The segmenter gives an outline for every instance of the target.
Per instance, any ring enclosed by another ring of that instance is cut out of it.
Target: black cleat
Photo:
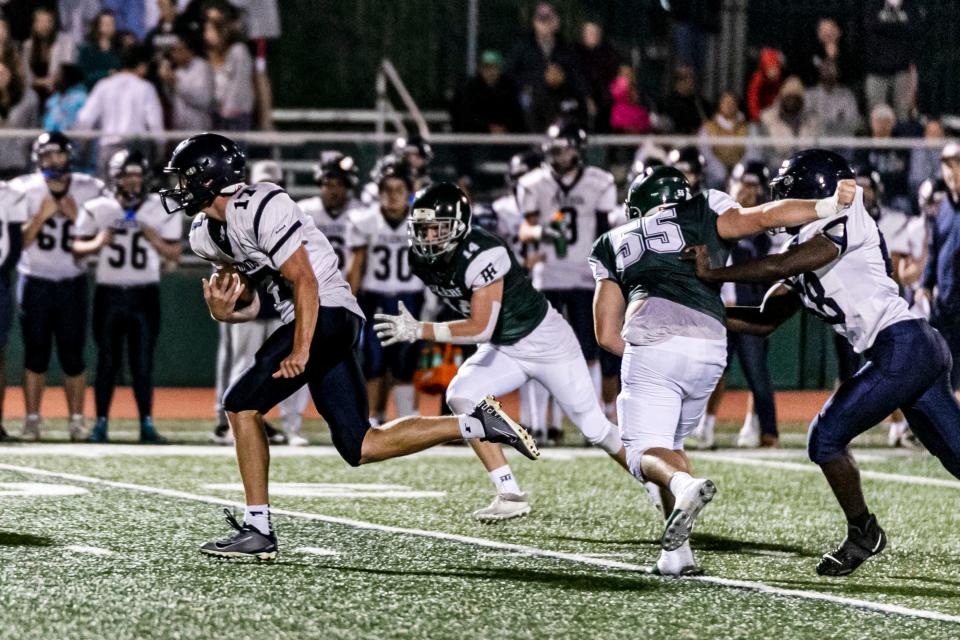
[[[492,396],[487,396],[478,403],[470,415],[481,422],[485,433],[481,440],[511,445],[527,457],[533,460],[538,459],[540,454],[534,439],[524,428],[514,421],[503,411],[500,403]]]
[[[139,442],[142,444],[167,444],[167,439],[157,432],[151,418],[145,418],[141,421],[139,435]]]
[[[881,552],[886,546],[886,534],[879,525],[875,516],[871,514],[863,530],[853,525],[849,524],[846,538],[835,551],[825,554],[817,565],[816,570],[819,575],[839,577],[849,575],[854,571],[867,559]]]
[[[264,535],[258,530],[250,525],[240,525],[231,511],[225,507],[224,511],[228,523],[236,530],[235,534],[221,540],[209,542],[201,546],[200,551],[205,554],[220,557],[230,558],[243,557],[255,557],[262,560],[272,560],[276,558],[278,550],[276,534],[272,532],[268,535]]]

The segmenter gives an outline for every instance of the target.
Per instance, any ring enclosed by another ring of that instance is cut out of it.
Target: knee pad
[[[829,437],[829,424],[823,421],[819,415],[811,424],[808,434],[807,449],[808,456],[811,461],[819,465],[827,463],[833,460],[843,453],[846,449],[846,444],[841,444],[834,441]]]
[[[589,442],[610,454],[616,454],[623,446],[618,427],[608,420],[598,405],[595,403],[588,411],[571,415],[571,418]]]
[[[455,376],[448,387],[445,396],[445,400],[447,405],[454,414],[469,414],[482,397],[476,395],[480,392],[470,387],[472,386],[468,380],[459,376]]]

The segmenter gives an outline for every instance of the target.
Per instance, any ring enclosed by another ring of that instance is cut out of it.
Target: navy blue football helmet
[[[821,149],[808,149],[799,152],[783,162],[776,177],[770,183],[772,199],[777,200],[792,198],[807,199],[818,199],[832,196],[835,192],[838,182],[843,179],[854,179],[855,175],[848,162],[839,154]]]
[[[225,189],[245,182],[245,156],[235,142],[224,136],[212,133],[202,133],[186,139],[177,146],[163,172],[176,177],[176,187],[160,190],[160,196],[165,210],[170,214],[182,211],[188,216],[192,216],[209,206]]]

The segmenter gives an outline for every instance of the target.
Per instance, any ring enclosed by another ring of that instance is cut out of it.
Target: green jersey
[[[491,342],[497,345],[511,345],[530,334],[543,320],[548,310],[548,302],[541,292],[536,290],[503,240],[477,226],[473,226],[460,242],[455,250],[435,261],[427,261],[411,251],[410,260],[414,274],[424,282],[430,290],[460,315],[467,317],[471,314],[471,301],[474,290],[488,285],[500,279],[504,281],[500,312]]]
[[[676,205],[634,220],[602,235],[594,244],[590,260],[596,281],[608,279],[619,284],[626,298],[631,301],[653,297],[662,298],[708,315],[724,322],[724,307],[720,297],[720,285],[706,283],[697,278],[694,261],[680,259],[685,247],[702,244],[708,247],[712,265],[725,266],[732,245],[718,236],[716,225],[717,214],[738,206],[726,193],[711,190]]]

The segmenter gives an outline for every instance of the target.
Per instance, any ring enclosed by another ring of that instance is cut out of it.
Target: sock
[[[69,420],[71,422],[83,422],[84,420],[84,415],[82,414],[71,414]]]
[[[523,494],[513,475],[509,465],[505,465],[489,472],[489,476],[496,486],[498,493],[509,493],[518,495]]]
[[[264,535],[269,535],[272,530],[272,526],[269,509],[269,505],[247,505],[245,508],[243,524],[252,526]]]
[[[871,515],[868,509],[861,514],[853,518],[848,518],[848,524],[856,527],[862,531],[864,531],[867,524],[869,520]]]
[[[657,563],[657,566],[663,574],[674,575],[678,574],[684,569],[695,565],[694,557],[688,541],[680,547],[672,551],[662,551]]]
[[[465,415],[457,415],[458,425],[463,439],[470,439],[481,438],[484,434],[484,430],[482,424],[478,419]]]
[[[413,385],[409,384],[398,385],[394,385],[393,394],[398,417],[412,416],[417,414],[415,407],[415,394]]]
[[[669,488],[671,492],[675,497],[679,497],[690,483],[694,481],[691,475],[685,472],[680,471],[673,474],[669,482]]]
[[[35,414],[27,414],[25,418],[28,421],[38,421],[39,419],[39,414],[33,413]]]

